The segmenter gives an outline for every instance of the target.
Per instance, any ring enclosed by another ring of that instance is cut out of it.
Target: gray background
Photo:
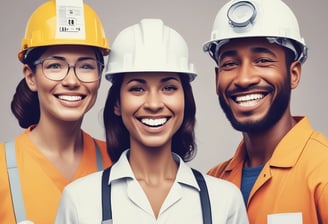
[[[202,44],[209,39],[212,26],[217,11],[226,2],[221,0],[168,0],[164,1],[154,0],[118,0],[114,1],[104,0],[87,0],[86,2],[96,10],[103,22],[107,36],[112,42],[119,31],[128,26],[136,23],[142,18],[161,18],[166,24],[175,29],[184,36],[189,46],[191,60],[195,65],[199,74],[196,80],[192,83],[197,105],[197,124],[196,135],[198,147],[197,157],[189,164],[204,172],[219,162],[229,158],[233,153],[241,138],[241,134],[232,129],[218,104],[215,92],[214,73],[214,63],[202,50]],[[326,42],[328,38],[327,26],[328,18],[328,1],[324,0],[311,1],[307,0],[286,0],[285,2],[292,8],[299,20],[302,34],[309,48],[309,57],[303,68],[301,83],[297,89],[293,91],[292,100],[292,113],[299,115],[307,115],[310,119],[314,128],[328,135],[328,108],[326,104],[328,75],[326,71],[328,46]],[[2,2],[0,9],[0,16],[1,38],[0,45],[1,78],[0,87],[1,91],[0,100],[1,109],[0,124],[0,142],[12,139],[21,132],[17,121],[10,111],[10,103],[17,84],[22,77],[22,66],[16,57],[20,47],[20,43],[24,33],[26,23],[30,15],[38,5],[44,2],[40,0],[11,0]],[[96,104],[86,116],[82,127],[96,138],[104,139],[104,133],[102,123],[102,110],[110,83],[103,79]]]

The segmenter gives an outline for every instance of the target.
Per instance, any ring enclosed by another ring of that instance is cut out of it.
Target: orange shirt
[[[72,180],[67,180],[53,165],[36,147],[30,140],[28,136],[30,129],[28,129],[15,139],[15,144],[17,165],[19,172],[20,180],[27,219],[32,221],[37,224],[52,224],[54,221],[62,191],[67,184],[76,179],[98,170],[96,160],[96,151],[93,139],[87,133],[83,132],[83,136],[84,146],[82,158],[79,166]],[[15,222],[8,178],[4,149],[4,144],[0,144],[0,223],[10,224]],[[105,142],[97,140],[103,159],[103,167],[108,167],[111,163],[106,151]]]
[[[307,118],[297,117],[298,123],[281,141],[276,148],[271,158],[265,165],[257,179],[250,193],[247,205],[247,210],[249,218],[250,224],[298,223],[309,224],[328,224],[328,139],[320,133],[313,130]],[[231,159],[216,166],[211,169],[208,174],[228,180],[240,187],[241,183],[242,171],[246,152],[244,142],[241,142],[235,154]],[[290,220],[300,220],[293,222]],[[282,221],[287,219],[287,223]]]

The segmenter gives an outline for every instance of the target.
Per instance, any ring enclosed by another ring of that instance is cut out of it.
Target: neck
[[[271,157],[275,149],[284,136],[296,125],[296,121],[291,117],[284,118],[284,117],[275,124],[274,126],[267,130],[260,133],[243,133],[243,136],[247,153],[247,159],[244,165],[248,167],[253,167],[265,164]]]
[[[31,140],[36,144],[39,149],[46,151],[57,152],[59,153],[67,151],[76,151],[83,148],[83,142],[82,133],[81,129],[80,122],[76,122],[72,123],[73,122],[60,123],[56,122],[52,123],[48,121],[46,122],[41,122],[41,120],[31,132],[30,135]]]
[[[142,180],[146,182],[160,182],[164,180],[171,179],[175,179],[176,174],[178,166],[176,162],[175,162],[171,153],[171,148],[165,149],[167,150],[161,149],[148,148],[146,149],[139,149],[135,147],[131,147],[129,161],[132,169],[135,175],[138,180]]]

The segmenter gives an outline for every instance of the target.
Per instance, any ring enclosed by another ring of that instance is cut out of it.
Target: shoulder
[[[206,175],[205,176],[206,181],[209,194],[212,211],[221,211],[221,213],[213,213],[213,219],[217,219],[224,214],[231,218],[231,219],[235,220],[235,223],[247,223],[247,214],[242,195],[240,190],[237,186],[230,182],[222,179]]]
[[[225,170],[229,163],[230,163],[231,159],[229,160],[228,160],[218,164],[210,169],[207,173],[209,175],[215,177],[222,177],[223,174]]]
[[[232,195],[235,194],[239,195],[240,194],[240,190],[237,186],[230,182],[226,180],[219,178],[207,175],[204,175],[208,189],[216,194],[228,194]]]
[[[4,143],[0,143],[0,182],[3,183],[0,185],[4,185],[3,184],[4,183],[8,180],[7,172],[7,168],[5,154],[5,145]],[[0,186],[0,190],[2,187],[2,186]]]
[[[86,143],[87,144],[95,144],[95,143],[101,148],[105,148],[106,144],[104,140],[101,140],[93,137],[89,134],[84,131],[83,132],[83,136],[84,140]]]
[[[94,153],[95,151],[93,150],[97,147],[100,151],[102,156],[103,162],[104,167],[107,167],[111,165],[112,163],[109,156],[107,152],[106,143],[105,141],[91,137],[89,134],[83,131],[83,135],[85,147],[89,152],[90,153]]]
[[[313,141],[313,145],[315,143],[319,145],[321,145],[322,149],[326,150],[327,154],[328,152],[328,138],[322,133],[318,131],[314,131],[312,135],[311,136],[311,140]]]
[[[87,147],[89,149],[95,149],[93,148],[98,147],[102,153],[105,153],[106,151],[106,145],[105,141],[98,139],[94,138],[87,133],[83,131],[83,140],[86,148]]]
[[[103,171],[98,171],[79,178],[73,181],[65,187],[65,190],[68,191],[75,191],[80,192],[78,191],[83,191],[86,189],[100,186],[101,184],[101,180]]]

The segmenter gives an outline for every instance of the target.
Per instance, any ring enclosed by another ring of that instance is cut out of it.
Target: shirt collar
[[[307,117],[299,117],[294,117],[297,123],[284,137],[280,142],[275,149],[273,154],[270,160],[269,159],[270,166],[281,167],[292,167],[297,161],[304,148],[305,145],[313,131],[313,130]],[[239,145],[237,149],[235,154],[229,163],[225,170],[228,171],[240,166],[242,167],[246,156],[246,150],[245,145],[243,140]]]
[[[135,179],[135,177],[128,160],[128,155],[129,149],[126,149],[122,154],[119,159],[112,167],[110,176],[109,183],[116,180],[126,178],[131,179]],[[178,165],[178,169],[175,182],[192,187],[198,190],[199,191],[200,189],[195,178],[191,169],[182,159],[178,154],[172,152],[172,156],[179,166]]]

